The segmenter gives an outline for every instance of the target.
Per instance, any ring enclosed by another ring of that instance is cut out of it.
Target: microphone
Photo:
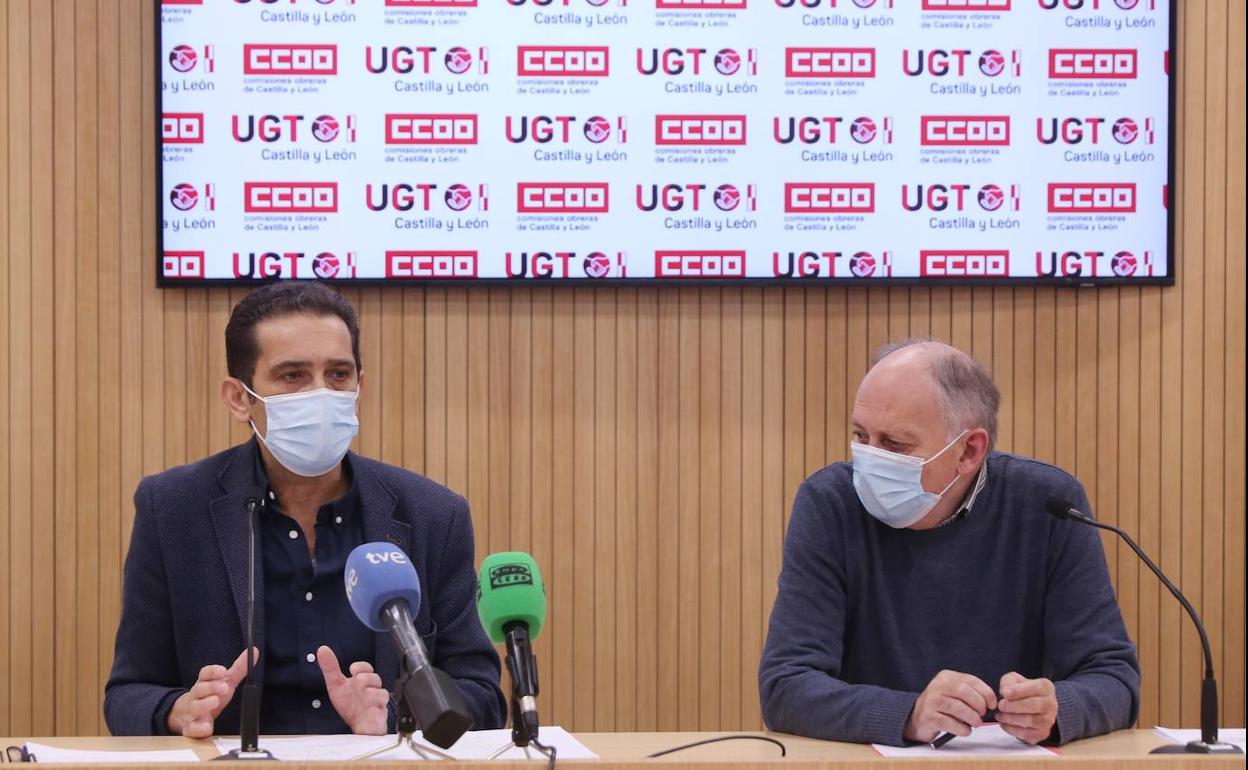
[[[246,640],[247,672],[241,686],[240,747],[214,758],[218,760],[275,760],[271,753],[258,747],[260,698],[260,691],[253,678],[254,652],[256,580],[256,546],[255,521],[258,514],[265,506],[264,490],[254,485],[247,489],[244,495],[244,504],[248,525],[248,579]]]
[[[1152,754],[1201,753],[1237,754],[1243,753],[1236,745],[1218,742],[1218,699],[1211,650],[1206,631],[1195,609],[1181,592],[1127,533],[1115,526],[1098,521],[1077,509],[1067,501],[1056,497],[1048,497],[1045,506],[1047,511],[1056,518],[1073,521],[1114,532],[1124,540],[1180,603],[1194,622],[1200,637],[1205,665],[1201,702],[1201,741],[1190,741],[1186,746],[1166,745],[1153,750]]]
[[[512,683],[513,744],[522,747],[537,740],[540,722],[536,702],[539,689],[537,667],[531,644],[539,635],[545,620],[547,609],[546,597],[540,571],[531,555],[523,552],[501,552],[489,556],[483,561],[478,580],[478,613],[481,623],[492,642],[507,645],[506,663]]]
[[[421,596],[419,577],[403,550],[389,543],[375,542],[358,546],[349,554],[344,575],[346,592],[350,605],[358,619],[371,630],[382,633],[388,632],[400,652],[402,666],[395,688],[400,708],[399,722],[403,722],[402,708],[409,709],[425,740],[444,749],[452,746],[473,724],[459,689],[448,675],[433,667],[413,621],[413,610],[420,608]]]

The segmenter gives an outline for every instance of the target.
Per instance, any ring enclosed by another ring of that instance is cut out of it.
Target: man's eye
[[[295,372],[291,372],[283,375],[282,379],[287,382],[294,382],[298,380],[301,375]]]

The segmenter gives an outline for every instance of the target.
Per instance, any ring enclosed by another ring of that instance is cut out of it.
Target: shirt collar
[[[988,478],[988,463],[986,457],[981,466],[974,485],[957,510],[953,515],[936,525],[937,529],[962,518],[969,514],[978,496],[985,486]]]
[[[339,498],[320,507],[317,518],[319,523],[331,523],[341,524],[349,519],[359,507],[359,487],[350,460],[351,453],[349,452],[343,457],[343,471],[348,481],[348,490]],[[280,504],[270,483],[264,465],[258,441],[253,435],[251,442],[253,449],[254,482],[263,490],[266,504],[262,509],[267,511],[271,508],[280,509]]]

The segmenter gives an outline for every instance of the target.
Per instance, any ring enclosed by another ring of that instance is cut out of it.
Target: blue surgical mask
[[[262,437],[252,421],[253,431],[282,466],[298,476],[314,477],[326,474],[341,462],[358,430],[356,410],[357,391],[337,391],[324,388],[310,391],[262,397],[243,384],[248,393],[266,405],[266,434]]]
[[[927,460],[909,455],[896,453],[861,443],[851,443],[854,486],[863,505],[872,516],[891,527],[900,529],[912,526],[930,512],[959,478],[959,473],[939,494],[926,491],[921,483],[923,466],[933,461],[960,440],[968,432],[964,430],[941,450]]]

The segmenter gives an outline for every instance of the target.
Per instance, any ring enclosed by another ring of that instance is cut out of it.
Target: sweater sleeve
[[[1059,744],[1130,727],[1138,717],[1140,674],[1135,649],[1128,636],[1110,582],[1103,546],[1098,529],[1064,520],[1054,526],[1044,616],[1046,674],[1055,682],[1058,710],[1054,740]],[[1079,510],[1092,511],[1082,487],[1075,494]]]
[[[904,745],[903,730],[919,694],[869,685],[847,683],[840,679],[847,607],[843,540],[825,521],[834,502],[821,500],[808,480],[797,491],[784,547],[782,571],[759,672],[761,703],[764,720],[770,729],[822,739]]]

